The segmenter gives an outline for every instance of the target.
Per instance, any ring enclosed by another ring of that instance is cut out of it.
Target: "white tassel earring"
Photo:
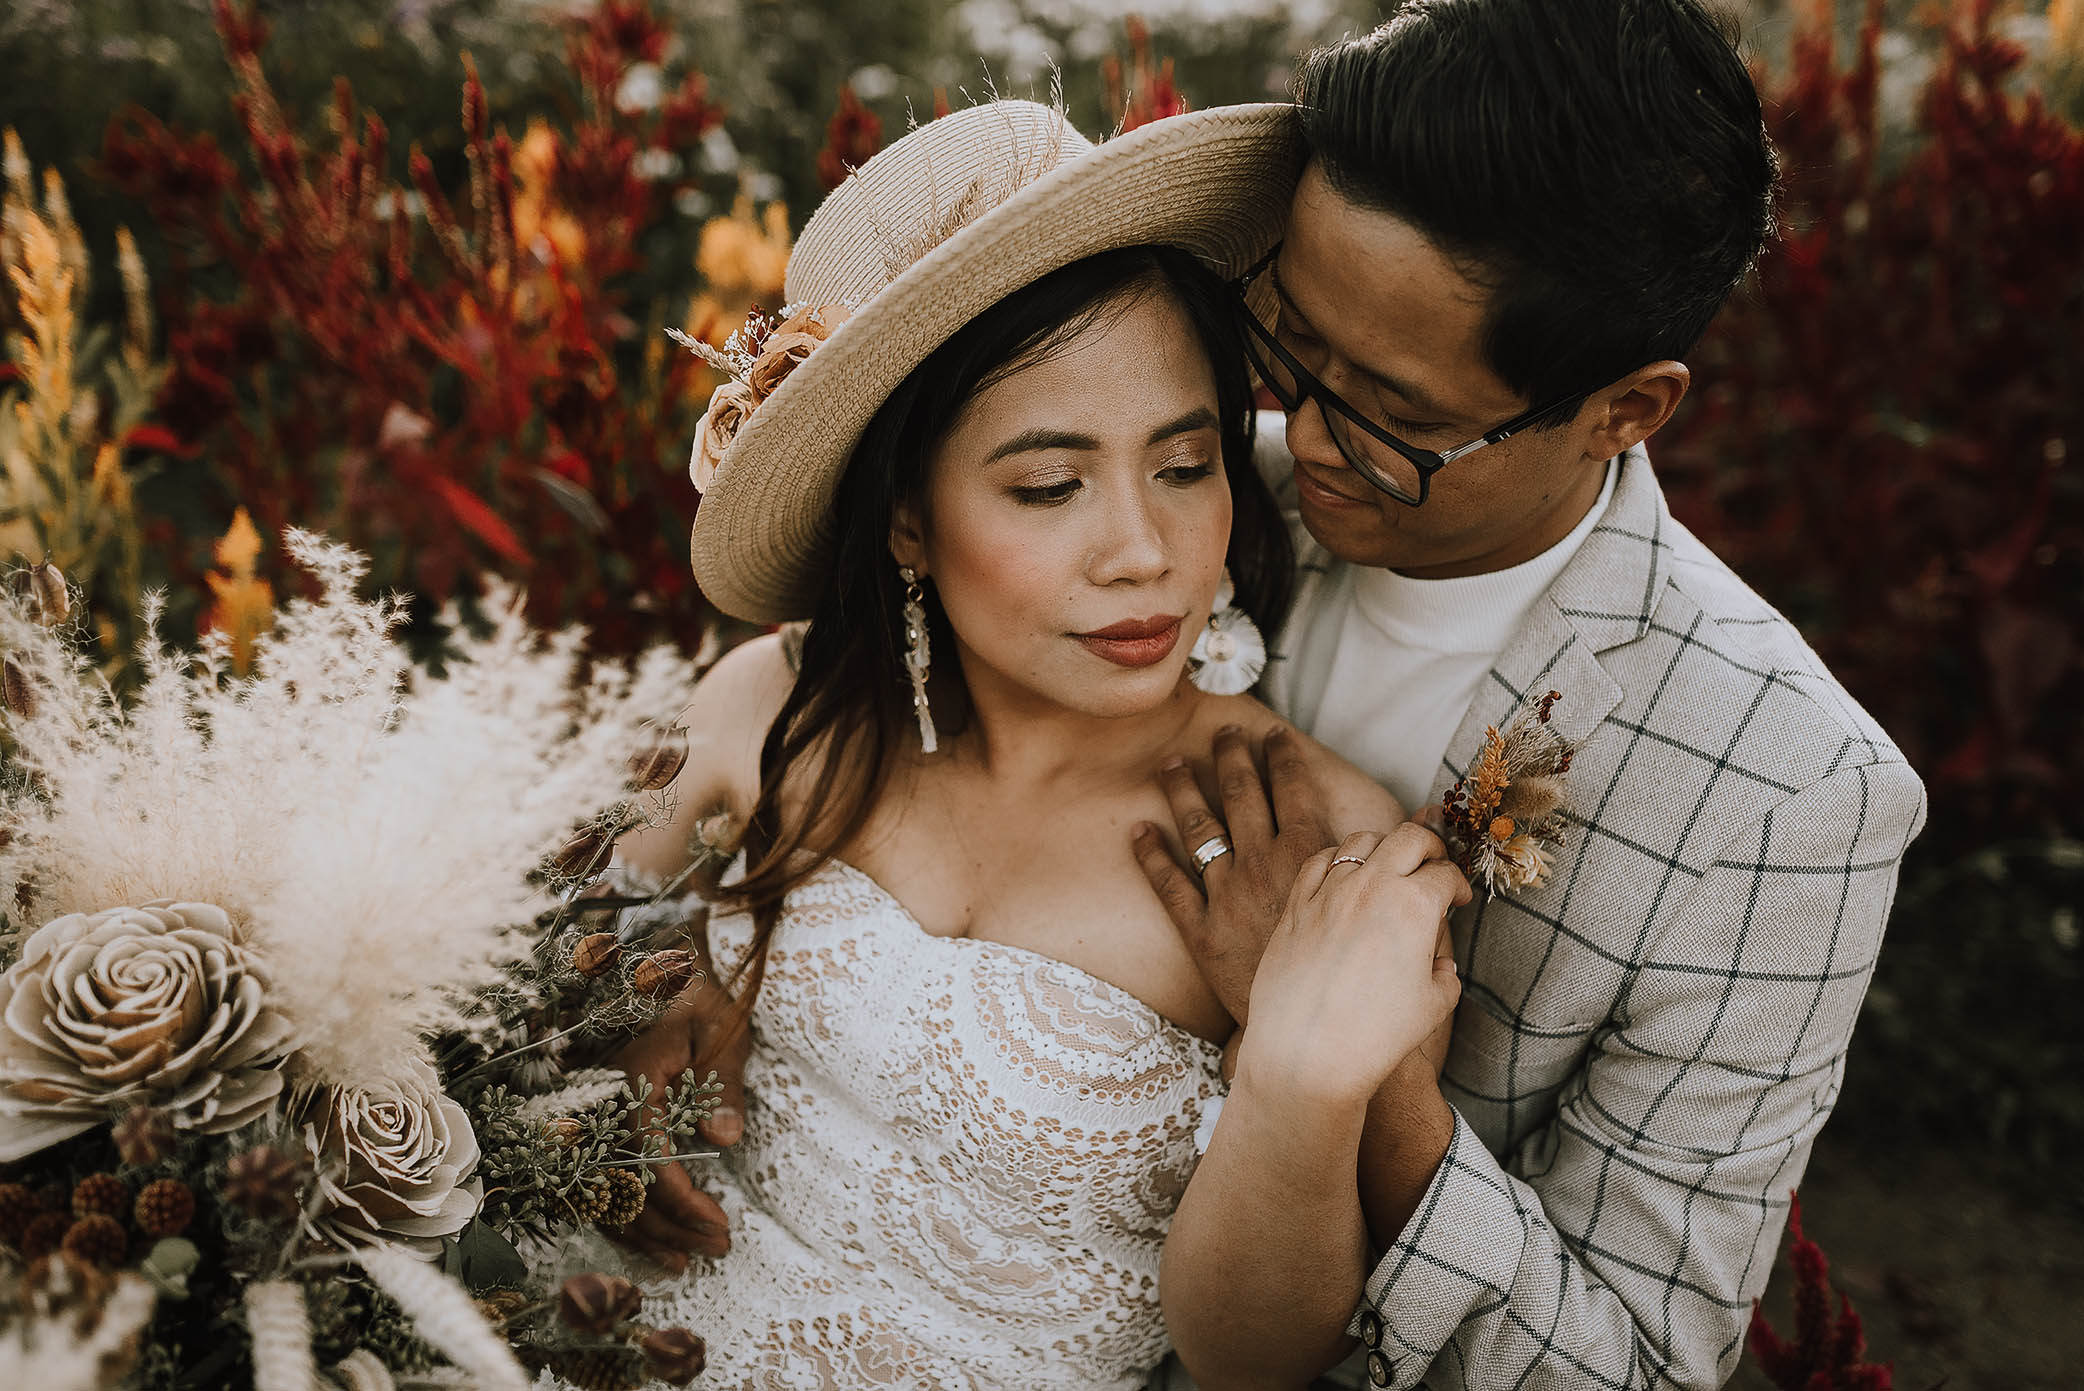
[[[931,715],[926,683],[930,662],[930,644],[927,617],[923,604],[923,590],[913,567],[903,566],[898,571],[905,588],[903,611],[906,641],[905,662],[912,686],[914,705],[924,752],[930,754],[937,751],[937,736]]]
[[[1255,686],[1266,666],[1267,654],[1263,636],[1247,613],[1234,605],[1235,589],[1226,566],[1214,600],[1209,622],[1199,635],[1190,655],[1189,679],[1201,691],[1219,695],[1241,695]]]

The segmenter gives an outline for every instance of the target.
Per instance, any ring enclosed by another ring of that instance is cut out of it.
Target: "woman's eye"
[[[1163,470],[1159,476],[1177,484],[1192,483],[1211,476],[1215,472],[1213,463],[1204,460],[1176,464]]]
[[[1049,484],[1015,487],[1011,489],[1013,496],[1023,504],[1038,505],[1051,505],[1067,501],[1081,485],[1078,479],[1068,479]]]

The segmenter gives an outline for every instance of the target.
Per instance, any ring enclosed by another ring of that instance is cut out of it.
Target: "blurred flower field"
[[[289,524],[324,531],[374,556],[374,582],[414,594],[414,641],[437,648],[434,612],[491,573],[525,583],[536,622],[588,624],[602,650],[625,653],[663,635],[693,651],[712,625],[687,570],[690,436],[715,379],[665,329],[720,343],[754,305],[776,308],[793,229],[830,184],[912,120],[985,94],[1062,91],[1074,121],[1093,134],[1183,108],[1280,96],[1295,53],[1376,17],[1354,0],[1148,0],[1136,21],[1090,0],[936,0],[904,6],[762,0],[273,0],[255,10],[217,0],[15,0],[0,18],[0,129],[7,129],[0,241],[0,544],[24,565],[48,557],[86,591],[82,618],[121,683],[141,590],[166,588],[169,634],[260,631],[294,578],[277,538]],[[1695,355],[1696,393],[1652,450],[1677,513],[1797,623],[1928,780],[1933,818],[1912,857],[1834,1130],[1878,1143],[1941,1137],[2046,1176],[2084,1136],[2072,1017],[2084,974],[2084,738],[2084,245],[2084,1],[1751,0],[1739,5],[1787,171],[1783,237]]]

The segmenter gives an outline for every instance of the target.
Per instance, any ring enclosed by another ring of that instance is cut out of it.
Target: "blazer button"
[[[1383,1329],[1382,1322],[1372,1310],[1361,1313],[1361,1335],[1370,1348],[1380,1347]]]
[[[1389,1360],[1378,1351],[1369,1353],[1366,1363],[1371,1381],[1378,1387],[1387,1387],[1392,1384],[1393,1368]]]

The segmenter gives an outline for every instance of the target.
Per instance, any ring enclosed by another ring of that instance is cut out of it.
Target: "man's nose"
[[[1325,471],[1350,471],[1351,466],[1330,436],[1324,411],[1313,396],[1302,402],[1300,407],[1287,413],[1285,432],[1286,445],[1291,456]]]

